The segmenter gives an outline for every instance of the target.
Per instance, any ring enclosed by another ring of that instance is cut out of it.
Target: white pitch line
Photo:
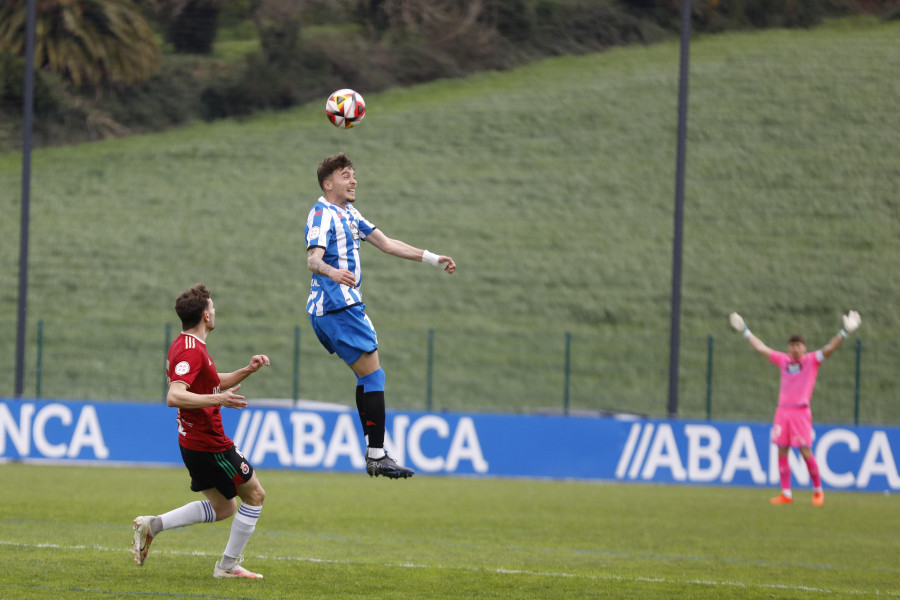
[[[400,568],[443,569],[517,576],[521,575],[539,577],[587,579],[597,581],[613,581],[627,583],[655,583],[751,589],[809,592],[827,595],[877,596],[881,597],[900,598],[900,591],[890,590],[836,590],[796,585],[753,583],[734,581],[688,579],[676,579],[656,577],[627,577],[611,574],[600,575],[575,573],[539,571],[501,568],[430,565],[408,563],[388,564],[384,567]],[[27,548],[46,548],[66,550],[83,550],[87,549],[105,552],[130,554],[130,550],[96,545],[66,545],[46,543],[25,543],[0,540],[0,546]],[[368,566],[374,564],[345,560],[326,559],[311,557],[253,555],[247,555],[246,558],[281,561]],[[199,551],[158,550],[153,553],[177,556],[196,556],[218,558],[221,554]]]

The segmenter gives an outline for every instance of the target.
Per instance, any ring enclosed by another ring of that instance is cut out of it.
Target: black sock
[[[368,446],[375,448],[383,448],[384,444],[386,418],[384,392],[378,391],[363,392],[360,399],[359,393],[360,387],[357,388],[358,407],[363,424],[363,429],[368,438]],[[360,404],[363,408],[359,409]]]
[[[356,387],[356,404],[362,427],[364,435],[367,433],[364,402],[363,401],[364,392],[364,388],[361,384]]]

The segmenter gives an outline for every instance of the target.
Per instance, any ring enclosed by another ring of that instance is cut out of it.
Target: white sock
[[[168,512],[160,516],[161,524],[161,530],[164,530],[187,526],[199,523],[211,523],[215,521],[216,517],[215,512],[212,508],[208,499],[203,501],[195,501],[181,507]],[[153,528],[151,525],[151,532]]]
[[[261,511],[261,506],[257,507],[242,503],[234,517],[231,528],[230,536],[220,564],[221,569],[229,570],[236,564],[237,560],[242,554],[254,530]]]
[[[385,456],[385,452],[383,448],[377,448],[369,447],[367,450],[367,456],[376,460],[381,458]]]
[[[787,489],[787,490],[782,489],[782,494],[787,497],[790,498],[792,498],[792,491],[791,489]]]

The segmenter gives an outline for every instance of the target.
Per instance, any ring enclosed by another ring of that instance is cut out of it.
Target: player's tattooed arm
[[[315,247],[309,249],[307,263],[309,269],[313,272],[329,278],[338,283],[344,285],[352,286],[356,285],[356,278],[353,273],[345,269],[338,269],[328,264],[323,260],[324,252],[322,248]]]
[[[315,249],[311,249],[308,256],[308,268],[313,272],[323,276],[330,277],[330,273],[334,268],[326,263],[322,259],[320,255],[313,254]]]

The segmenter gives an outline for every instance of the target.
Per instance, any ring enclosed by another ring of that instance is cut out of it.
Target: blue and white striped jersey
[[[336,268],[349,270],[354,273],[356,280],[355,288],[338,284],[328,277],[313,272],[311,282],[311,289],[307,304],[307,313],[318,316],[362,303],[362,298],[360,289],[362,278],[359,250],[360,242],[376,228],[368,221],[349,203],[345,209],[328,202],[321,196],[309,212],[305,228],[306,248],[320,247],[325,250],[323,258],[324,262]]]

